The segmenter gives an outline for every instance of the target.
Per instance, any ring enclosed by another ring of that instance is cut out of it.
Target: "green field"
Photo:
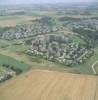
[[[23,72],[26,71],[31,68],[31,66],[22,62],[18,61],[15,59],[7,56],[1,55],[0,56],[0,66],[4,66],[2,65],[5,64],[15,67],[13,68],[18,68],[22,70]],[[1,68],[1,70],[2,70],[2,69]]]
[[[14,40],[10,41],[6,40],[0,40],[0,49],[3,50],[14,51],[25,52],[23,51],[27,50],[27,46],[25,45],[22,44],[24,43],[19,43],[22,41],[18,40]]]

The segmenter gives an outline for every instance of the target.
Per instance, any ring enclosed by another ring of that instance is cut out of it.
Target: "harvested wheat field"
[[[27,16],[15,16],[11,17],[13,16],[9,16],[7,17],[0,17],[0,27],[14,27],[19,24],[20,24],[24,23],[23,24],[27,23],[31,20],[35,20],[36,18],[37,17]]]
[[[5,82],[6,83],[0,84],[0,100],[98,100],[98,81],[97,77],[93,76],[77,75],[68,73],[52,71],[48,71],[44,70],[44,71],[37,70],[33,70],[29,72],[21,75],[17,77]]]

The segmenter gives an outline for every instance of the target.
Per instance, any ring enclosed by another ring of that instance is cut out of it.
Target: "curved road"
[[[97,74],[95,67],[95,66],[98,62],[98,61],[94,61],[96,62],[92,65],[92,69],[95,75]]]

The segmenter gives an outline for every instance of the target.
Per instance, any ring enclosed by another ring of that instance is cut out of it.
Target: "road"
[[[97,74],[95,67],[95,66],[98,62],[98,61],[95,61],[92,66],[92,69],[95,75]]]

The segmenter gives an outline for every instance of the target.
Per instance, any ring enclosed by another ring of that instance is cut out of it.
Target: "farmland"
[[[31,21],[29,20],[35,20],[36,18],[37,17],[29,16],[22,16],[19,15],[15,16],[2,16],[4,17],[0,16],[0,27],[13,27],[19,24],[28,23]]]
[[[30,68],[30,65],[28,65],[24,63],[22,63],[18,61],[13,58],[7,56],[1,55],[0,56],[0,66],[3,66],[3,64],[7,64],[15,67],[16,68],[18,68],[22,70],[23,71],[25,71]]]
[[[18,75],[22,73],[23,72],[25,72],[31,68],[31,65],[27,64],[26,64],[15,59],[8,56],[0,55],[0,83],[5,81],[16,75]]]
[[[97,77],[93,76],[90,76],[70,74],[62,72],[51,71],[43,70],[31,70],[30,72],[23,74],[14,79],[9,80],[11,81],[5,82],[5,83],[0,85],[0,99],[7,100],[18,100],[16,99],[25,100],[32,100],[30,99],[39,100],[97,100],[98,92],[97,93],[98,89],[97,83],[98,85],[98,81]]]

